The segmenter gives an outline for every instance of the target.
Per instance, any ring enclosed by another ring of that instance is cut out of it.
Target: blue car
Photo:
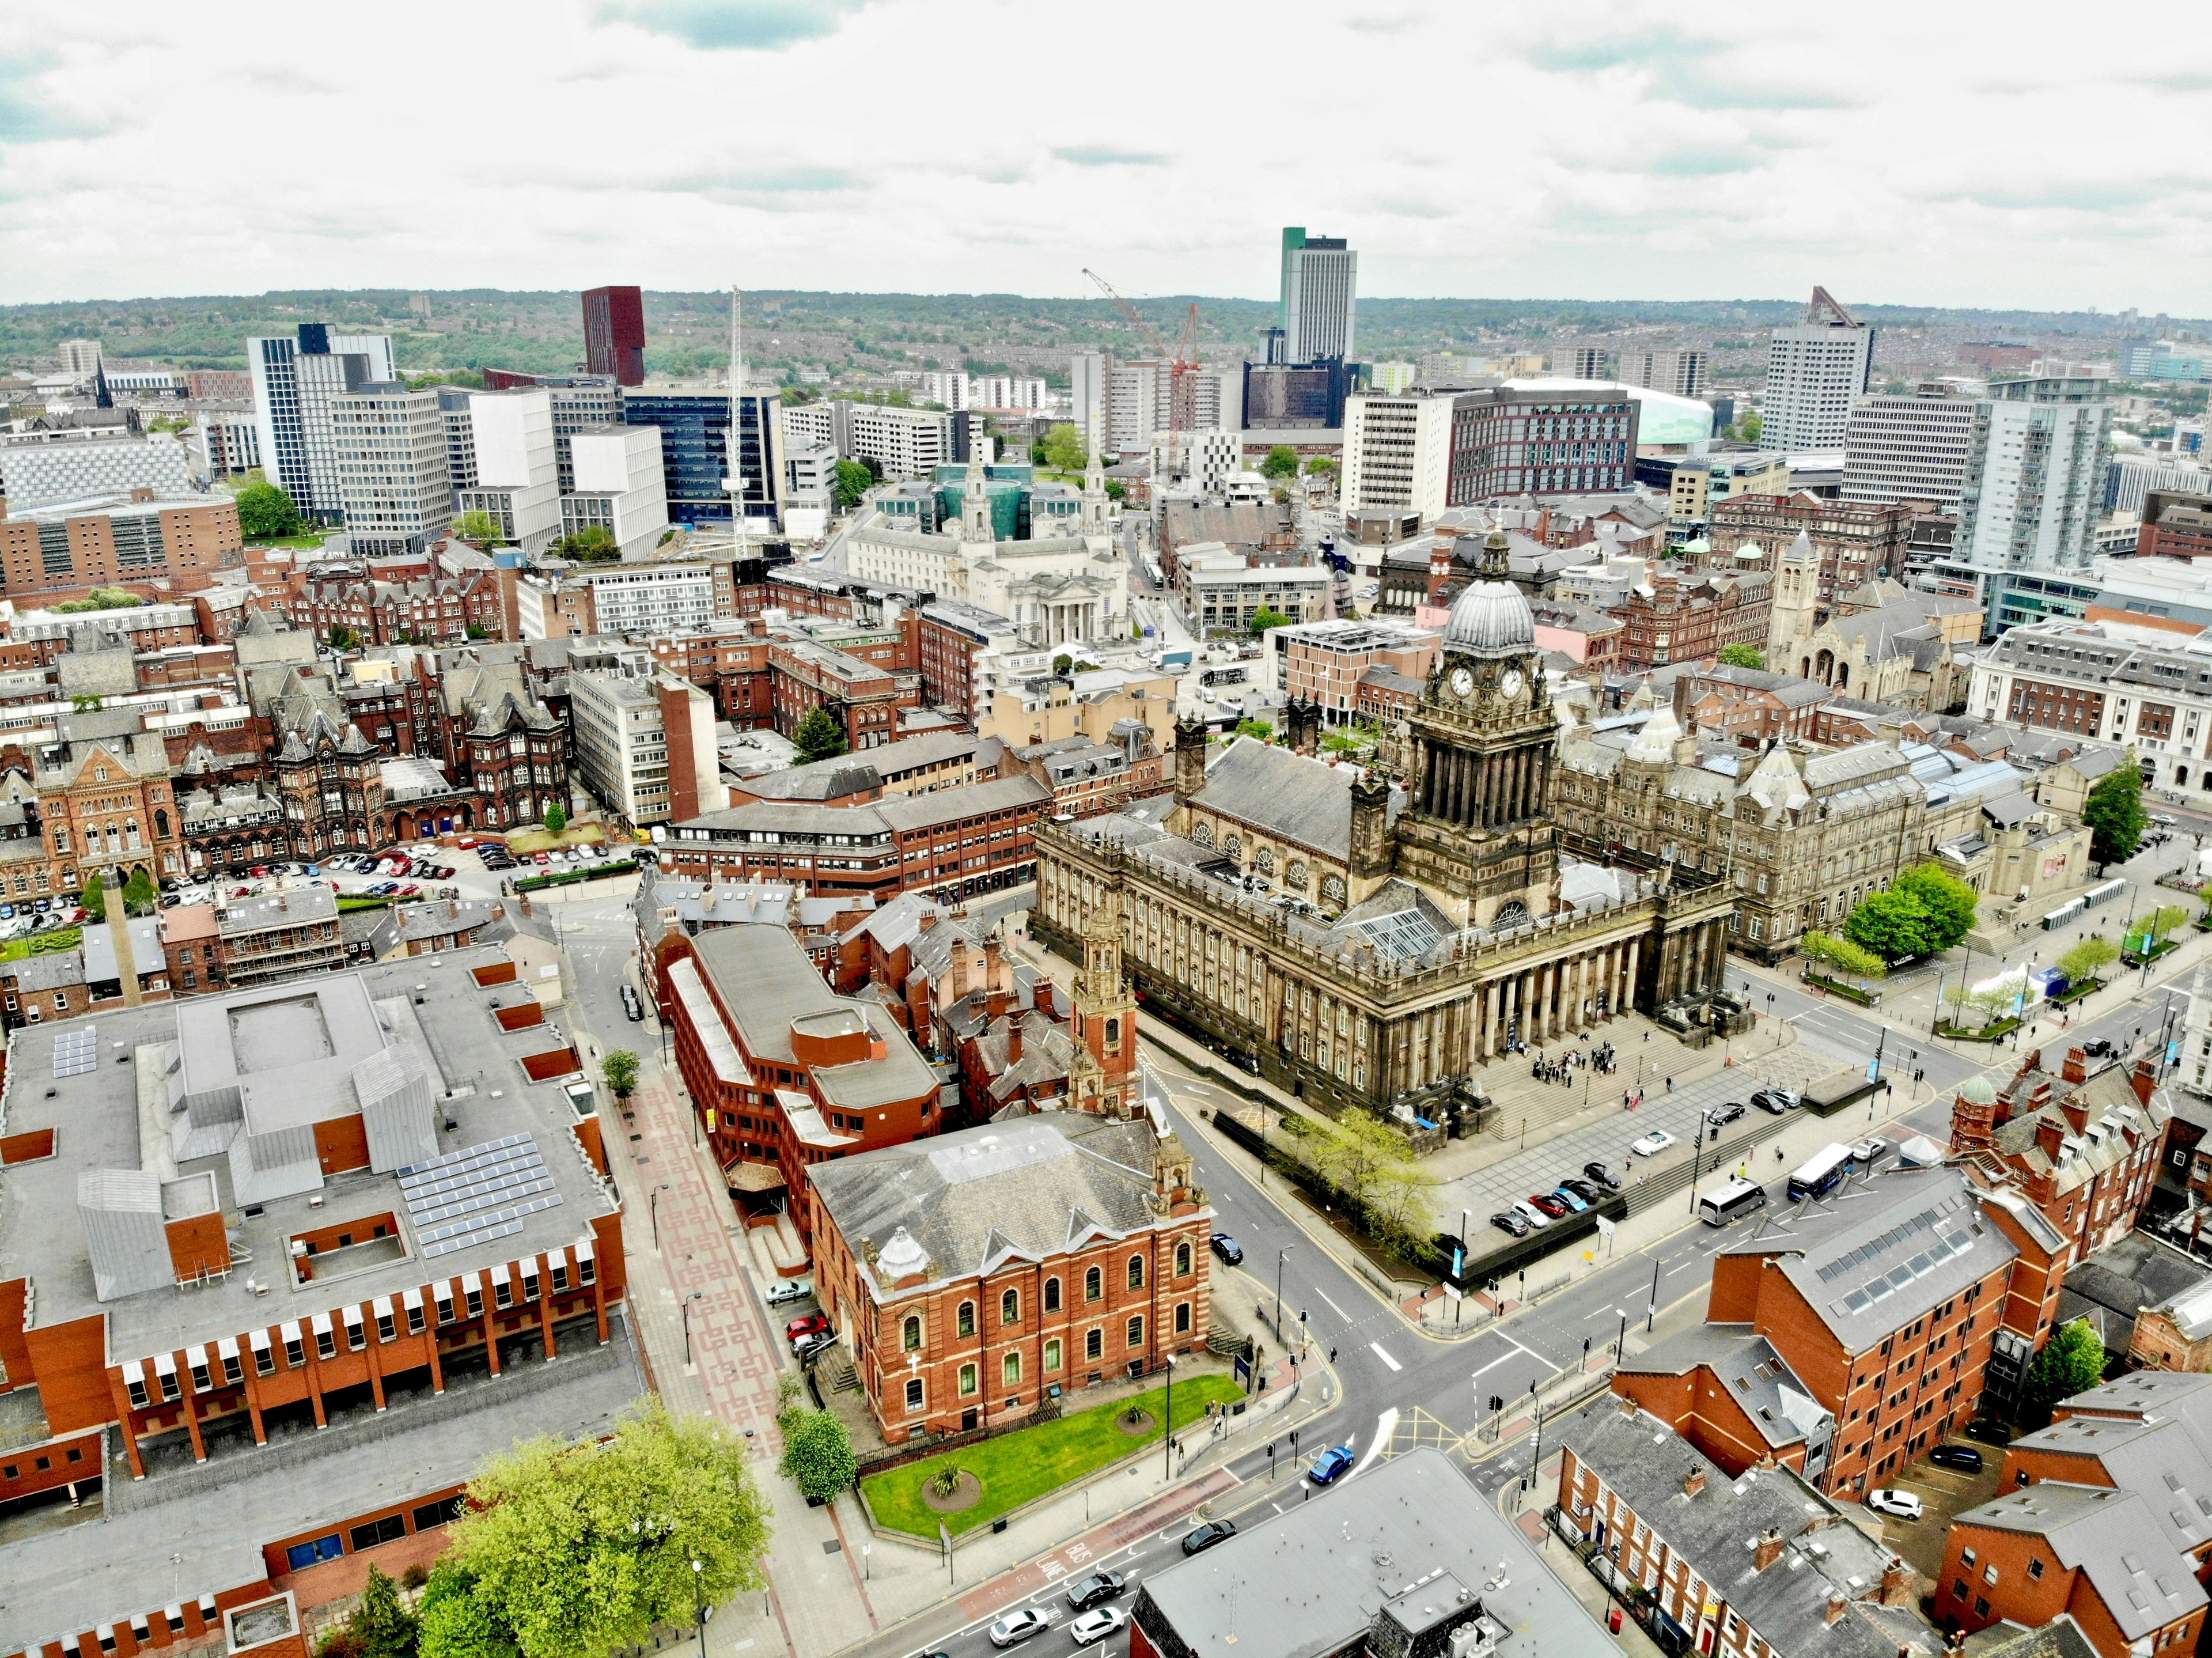
[[[1563,1185],[1550,1194],[1567,1206],[1572,1212],[1585,1212],[1589,1206],[1586,1201]]]
[[[1327,1486],[1350,1472],[1356,1460],[1350,1446],[1339,1446],[1328,1449],[1318,1455],[1309,1471],[1308,1478],[1317,1486]]]

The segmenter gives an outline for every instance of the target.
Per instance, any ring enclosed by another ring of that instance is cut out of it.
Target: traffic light
[[[1489,1407],[1492,1412],[1501,1412],[1504,1406],[1504,1396],[1494,1394],[1490,1396]]]

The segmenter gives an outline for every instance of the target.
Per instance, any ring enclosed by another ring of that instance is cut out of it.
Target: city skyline
[[[587,288],[617,275],[656,286],[1080,295],[1088,263],[1134,294],[1268,295],[1283,224],[1321,225],[1359,248],[1364,297],[1552,294],[1595,300],[1796,294],[1818,280],[1848,301],[2188,313],[2212,269],[2197,179],[2156,158],[2186,153],[2212,96],[2212,65],[2166,61],[2148,73],[2116,39],[2057,37],[2034,18],[2002,35],[1883,5],[1842,22],[1772,20],[1713,4],[1655,21],[1590,5],[1529,19],[1480,9],[1349,15],[1294,8],[1273,26],[1326,51],[1328,86],[1282,85],[1280,115],[1302,143],[1271,147],[1265,100],[1189,95],[1190,76],[1126,75],[1106,36],[1016,29],[995,9],[899,0],[581,0],[544,8],[396,9],[391,27],[423,49],[408,70],[259,4],[217,5],[214,26],[132,7],[31,15],[0,82],[0,143],[12,175],[0,301],[347,286]],[[1118,26],[1234,94],[1253,41],[1240,19],[1141,6]],[[209,175],[203,98],[172,95],[180,85],[236,98],[283,142],[257,145],[246,174],[218,190]],[[900,143],[893,130],[928,126],[937,98],[900,100],[904,86],[1012,100],[1011,118],[964,124],[959,146]],[[441,60],[494,67],[499,99],[441,94],[422,70]],[[1945,71],[1943,99],[1896,74],[1895,41],[1909,28],[1914,55]],[[2085,121],[2092,88],[2129,98],[2125,131]],[[514,120],[576,99],[611,118]],[[1439,91],[1421,66],[1455,62],[1480,73]],[[1063,96],[1053,87],[1103,72],[1097,97]],[[1452,106],[1480,105],[1480,147]]]

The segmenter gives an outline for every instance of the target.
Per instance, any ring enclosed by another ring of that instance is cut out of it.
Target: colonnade
[[[1498,827],[1536,816],[1544,809],[1549,758],[1548,750],[1537,745],[1493,756],[1437,746],[1425,746],[1419,811],[1455,825],[1479,829]]]

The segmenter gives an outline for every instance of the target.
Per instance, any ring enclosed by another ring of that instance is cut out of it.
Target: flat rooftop
[[[35,1318],[42,1327],[106,1314],[108,1357],[114,1362],[231,1336],[574,1243],[613,1205],[570,1138],[576,1111],[557,1081],[532,1083],[521,1060],[563,1047],[568,1039],[550,1023],[504,1032],[493,1010],[532,1000],[519,983],[479,987],[468,969],[509,961],[497,947],[477,946],[326,976],[19,1029],[11,1033],[0,1119],[9,1134],[56,1130],[56,1156],[10,1168],[0,1216],[0,1261],[37,1284]],[[397,1174],[356,1171],[323,1176],[320,1187],[240,1207],[234,1195],[232,1158],[170,1108],[173,1079],[204,1096],[236,1087],[246,1128],[282,1133],[289,1125],[337,1118],[352,1108],[362,1066],[388,1063],[404,1043],[426,1062],[439,1157],[521,1135],[534,1147],[544,1183],[531,1195],[555,1199],[498,1223],[507,1229],[462,1242],[421,1237]],[[238,1262],[230,1274],[185,1290],[169,1285],[103,1302],[97,1296],[79,1195],[80,1174],[148,1172],[164,1181],[211,1173]],[[287,1265],[292,1236],[355,1219],[390,1215],[402,1248],[295,1285]]]

